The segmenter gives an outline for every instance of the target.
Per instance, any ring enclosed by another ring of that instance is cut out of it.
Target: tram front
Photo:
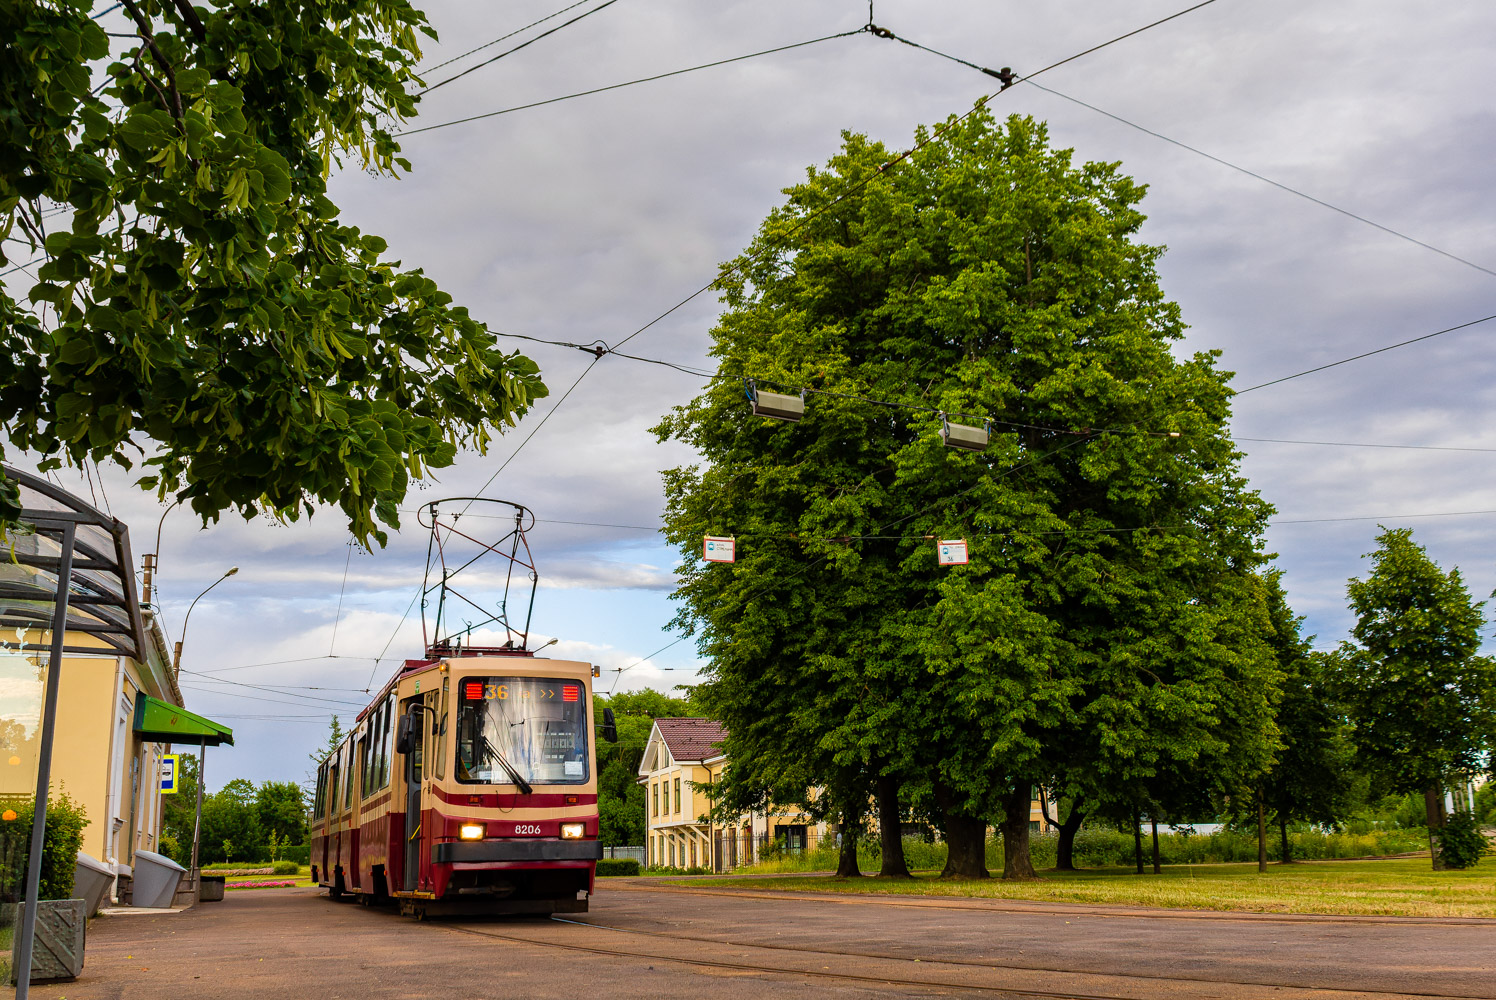
[[[417,913],[437,904],[497,912],[585,912],[594,885],[596,860],[600,859],[591,664],[517,656],[450,657],[441,663],[441,698],[421,701],[431,709],[431,725],[406,728],[435,743],[436,767],[426,767],[420,805],[407,810],[407,847],[420,844],[408,867],[421,870],[416,890],[400,894]]]

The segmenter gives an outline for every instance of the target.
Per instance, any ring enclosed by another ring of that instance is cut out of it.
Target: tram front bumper
[[[527,862],[564,861],[596,861],[603,857],[601,841],[538,839],[533,840],[463,841],[434,844],[431,859],[436,863]]]

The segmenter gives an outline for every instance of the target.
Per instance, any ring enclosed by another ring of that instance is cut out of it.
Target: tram
[[[594,887],[596,862],[601,856],[594,733],[617,740],[611,710],[594,720],[592,691],[599,669],[585,662],[545,659],[528,648],[528,609],[523,629],[508,626],[509,585],[488,617],[448,636],[440,631],[456,596],[475,607],[486,606],[455,589],[475,557],[458,556],[453,543],[467,538],[488,554],[506,555],[501,544],[478,540],[440,512],[439,501],[427,505],[434,540],[426,577],[438,594],[435,630],[423,658],[406,660],[357,718],[346,737],[318,768],[311,823],[312,878],[334,898],[351,896],[365,903],[397,903],[405,914],[585,912]],[[517,511],[509,564],[528,570],[532,608],[536,576],[524,538],[528,509],[510,503]],[[480,627],[494,625],[506,628],[507,640],[498,646],[464,645]]]

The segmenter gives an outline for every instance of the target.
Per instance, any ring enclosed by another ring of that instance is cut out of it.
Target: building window
[[[652,802],[653,806],[652,815],[657,817],[659,814],[659,788],[658,784],[651,784],[652,794]]]
[[[675,862],[675,845],[672,839],[668,846],[669,858],[669,867],[676,867]]]
[[[690,866],[695,867],[697,863],[697,853],[695,840],[690,843],[689,851],[690,857]]]
[[[674,779],[674,784],[675,812],[680,813],[682,808],[681,791],[681,779],[678,777]]]

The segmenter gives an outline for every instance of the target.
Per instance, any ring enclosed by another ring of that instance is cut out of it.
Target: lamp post
[[[199,862],[202,805],[205,780],[205,761],[206,737],[200,739],[199,767],[198,771],[193,844],[190,870],[195,885],[200,885]],[[233,566],[198,595],[193,601],[184,617],[181,632],[174,648],[173,665],[174,676],[180,676],[180,660],[188,622],[192,611],[198,601],[220,583],[238,572],[238,566]]]
[[[224,580],[236,574],[240,568],[235,566],[229,569],[196,597],[191,604],[187,613],[184,618],[181,632],[174,648],[173,665],[174,674],[180,675],[180,659],[188,622],[192,611],[199,600]]]

